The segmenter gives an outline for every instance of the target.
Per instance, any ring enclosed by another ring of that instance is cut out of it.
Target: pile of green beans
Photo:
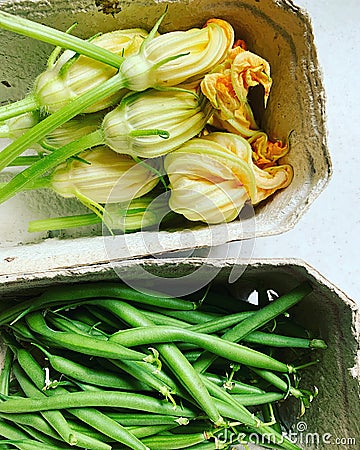
[[[174,298],[155,293],[144,294],[120,283],[98,282],[45,289],[40,295],[9,307],[0,312],[0,332],[6,348],[0,379],[0,448],[17,448],[21,450],[77,448],[96,450],[127,449],[137,450],[206,449],[232,448],[237,444],[243,444],[253,436],[260,436],[263,447],[296,450],[300,447],[284,438],[276,408],[290,396],[298,399],[301,410],[309,406],[316,393],[299,386],[300,372],[318,360],[312,356],[326,348],[324,340],[309,337],[308,332],[292,321],[289,310],[312,291],[311,286],[305,283],[273,300],[261,301],[261,307],[239,301],[227,294],[218,294],[210,288],[201,300]]]

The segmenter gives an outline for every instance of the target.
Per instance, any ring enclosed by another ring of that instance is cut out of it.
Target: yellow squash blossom
[[[285,187],[292,181],[292,171],[290,166],[279,166],[262,170],[253,163],[251,146],[245,139],[237,135],[229,133],[215,132],[201,138],[192,139],[179,148],[165,157],[164,165],[170,181],[171,193],[169,204],[172,210],[183,215],[190,220],[211,223],[228,222],[236,218],[247,201],[255,205],[266,198],[278,189]]]
[[[270,141],[266,133],[262,132],[258,132],[251,136],[248,140],[253,150],[253,160],[256,165],[262,169],[276,165],[277,161],[288,153],[289,150],[288,145],[279,140],[274,141]]]
[[[270,75],[270,67],[267,61],[252,52],[244,50],[241,46],[237,46],[230,50],[224,63],[220,65],[211,73],[206,75],[201,83],[201,89],[204,94],[210,101],[216,110],[211,123],[218,128],[226,130],[240,135],[244,137],[252,136],[258,129],[253,113],[247,98],[250,87],[260,84],[264,86],[264,101],[266,106],[272,83]]]
[[[138,54],[126,58],[121,67],[121,72],[126,88],[135,91],[142,91],[151,87],[153,88],[170,86],[174,86],[184,82],[199,79],[223,61],[234,42],[234,31],[231,25],[225,20],[215,18],[207,21],[203,29],[193,28],[186,31],[176,31],[165,33],[159,36],[153,37],[152,33],[157,30],[161,20],[157,24],[142,45]]]
[[[146,91],[129,94],[121,101],[120,105],[106,115],[102,124],[102,128],[105,143],[116,152],[128,154],[134,157],[151,158],[162,156],[170,152],[201,132],[213,111],[209,102],[202,94],[198,95],[194,92],[188,91],[159,91],[152,89]]]
[[[33,91],[37,103],[43,107],[47,113],[52,113],[67,105],[73,99],[97,86],[100,86],[116,74],[117,70],[109,65],[96,61],[88,57],[75,55],[74,52],[67,50],[61,56],[54,65],[38,76]],[[137,53],[141,45],[148,33],[142,29],[134,28],[109,32],[94,38],[91,42],[101,47],[121,56],[128,56]],[[122,89],[112,95],[99,100],[82,112],[86,113],[99,111],[113,105],[120,100],[127,91],[126,89]]]
[[[146,194],[154,188],[159,180],[158,176],[149,164],[136,163],[131,157],[119,154],[104,146],[100,146],[93,149],[80,153],[79,156],[82,160],[76,159],[69,160],[57,167],[51,176],[51,180],[50,185],[53,190],[65,197],[77,197],[86,204],[87,199],[94,204],[110,202],[115,203],[128,201]],[[159,162],[154,160],[153,167],[158,169]]]

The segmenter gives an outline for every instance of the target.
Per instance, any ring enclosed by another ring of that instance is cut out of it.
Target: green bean
[[[1,370],[0,377],[0,394],[4,395],[8,395],[9,394],[9,390],[10,376],[12,367],[13,359],[13,353],[12,351],[8,346],[5,352],[3,366]]]
[[[61,412],[54,409],[53,411],[46,411],[42,412],[42,415],[47,422],[53,427],[63,440],[71,445],[75,445],[77,442],[77,436],[73,432]],[[24,392],[29,397],[31,396],[35,402],[40,402],[46,398],[45,394],[38,390],[32,382],[28,380],[25,374],[18,363],[19,362],[15,362],[13,366],[13,371],[16,378]],[[6,402],[12,400],[7,400]]]
[[[112,362],[113,364],[126,372],[131,376],[135,378],[161,394],[168,400],[172,401],[175,406],[175,402],[172,397],[172,394],[175,393],[173,389],[165,383],[154,374],[154,368],[152,367],[148,370],[142,365],[136,361],[125,361],[113,360]]]
[[[101,321],[101,323],[105,325],[109,331],[109,333],[111,333],[120,329],[123,328],[123,323],[112,316],[108,314],[104,313],[104,311],[98,308],[97,308],[93,305],[85,305],[85,308],[87,308],[88,312],[92,314],[95,318]]]
[[[139,352],[127,349],[119,345],[93,337],[81,335],[69,332],[60,332],[54,331],[48,327],[42,314],[36,311],[27,315],[26,320],[31,330],[45,337],[56,345],[71,350],[94,356],[99,356],[117,359],[142,360],[147,356]]]
[[[97,392],[89,391],[84,391],[80,392],[70,392],[40,399],[30,398],[11,398],[0,403],[0,412],[9,413],[15,413],[45,411],[63,409],[104,406],[109,407],[124,408],[160,414],[167,414],[188,417],[195,417],[196,413],[192,410],[186,407],[178,407],[174,409],[173,405],[163,401],[147,396],[140,394],[133,394],[130,396],[126,393],[115,391],[101,391]]]
[[[60,449],[63,448],[69,448],[69,446],[64,443],[63,441],[59,440],[59,436],[56,438],[52,438],[43,433],[39,430],[31,426],[17,423],[16,425],[21,429],[29,434],[32,438],[33,439],[38,441],[44,444],[47,444],[51,446],[55,446]],[[70,447],[71,449],[74,446]]]
[[[228,402],[221,400],[217,399],[216,403],[222,415],[226,417],[230,418],[235,421],[238,421],[246,425],[255,429],[259,433],[266,436],[267,438],[271,438],[276,444],[281,443],[282,448],[289,450],[301,450],[298,446],[294,444],[290,441],[284,438],[282,434],[278,433],[268,425],[262,423],[241,404],[237,403],[235,408]]]
[[[293,337],[284,336],[272,333],[267,333],[259,331],[254,331],[242,339],[246,342],[269,346],[273,347],[294,348],[305,348],[322,349],[326,349],[327,347],[326,343],[322,340],[318,339],[309,339]]]
[[[232,394],[233,399],[239,403],[245,406],[252,406],[261,405],[278,401],[283,400],[285,396],[284,394],[276,392],[267,392],[259,394]]]
[[[143,443],[147,445],[149,448],[153,448],[157,450],[187,449],[193,445],[206,442],[208,437],[203,433],[191,433],[193,434],[171,435],[161,435],[145,438],[143,439]]]
[[[107,282],[95,282],[97,283],[80,284],[71,286],[67,285],[65,290],[62,286],[48,288],[40,295],[15,305],[13,307],[4,309],[0,314],[0,325],[19,319],[29,312],[38,310],[47,307],[66,303],[70,304],[75,303],[82,303],[81,300],[107,298],[118,298],[143,304],[157,305],[165,308],[189,311],[197,308],[196,303],[189,301],[172,297],[167,297],[162,294],[155,292],[143,293],[129,287],[124,284]]]
[[[177,426],[176,422],[175,424],[157,425],[136,426],[132,426],[127,428],[127,430],[134,434],[137,438],[141,439],[171,430]]]
[[[190,421],[186,418],[180,418],[176,416],[156,414],[143,414],[139,413],[133,414],[126,412],[127,413],[113,412],[107,412],[106,414],[111,418],[116,421],[120,423],[124,426],[141,426],[164,425],[177,425],[181,423],[186,426]]]
[[[230,382],[227,378],[206,372],[203,374],[211,381],[219,386],[221,386],[228,390],[232,394],[260,394],[266,392],[261,389],[255,386],[244,383],[233,379]]]
[[[51,325],[55,327],[60,331],[68,331],[87,336],[93,336],[103,340],[107,340],[107,336],[106,333],[100,331],[93,326],[90,326],[79,321],[72,319],[71,320],[65,317],[60,315],[61,314],[48,313],[47,318]]]
[[[251,368],[254,372],[266,381],[283,392],[287,393],[287,392],[291,393],[294,397],[299,398],[303,397],[303,393],[298,389],[292,386],[281,378],[276,374],[272,372],[267,370]]]
[[[226,358],[232,361],[252,366],[286,373],[292,371],[291,367],[267,355],[235,343],[224,340],[215,336],[202,333],[196,333],[189,330],[172,327],[160,326],[145,326],[126,330],[122,330],[109,337],[109,342],[114,342],[127,347],[149,344],[182,341],[193,343],[215,354]]]
[[[297,287],[288,293],[283,295],[270,303],[261,309],[256,311],[253,315],[241,322],[222,336],[222,339],[234,342],[238,342],[251,333],[267,323],[276,317],[289,309],[310,293],[312,289],[310,285],[306,282]],[[198,360],[193,365],[197,371],[202,372],[208,368],[216,358],[217,356],[205,351]]]
[[[89,424],[98,431],[112,438],[116,441],[126,445],[133,450],[148,450],[147,448],[133,433],[104,414],[92,408],[76,408],[76,417]],[[60,394],[58,396],[48,397],[47,401],[52,399],[57,400],[64,395]],[[78,392],[73,394],[85,394],[96,395],[93,391],[87,392]],[[70,392],[68,396],[73,395]],[[129,397],[128,393],[124,394]],[[103,406],[111,406],[106,404]]]
[[[132,391],[141,390],[141,385],[134,380],[132,381],[124,379],[113,373],[96,368],[95,370],[61,356],[52,354],[43,348],[38,346],[45,354],[54,370],[69,377],[91,384],[94,384],[98,386],[109,387],[116,389]]]
[[[197,325],[224,316],[214,313],[210,313],[199,310],[188,311],[178,310],[173,310],[152,306],[151,311],[157,312],[162,314],[185,322],[191,325]]]
[[[191,446],[191,450],[215,450],[228,448],[228,444],[224,444],[216,442],[209,442],[209,441],[205,443],[202,443]]]
[[[3,419],[14,422],[14,423],[32,427],[51,437],[55,439],[59,439],[60,437],[50,425],[40,414],[34,413],[24,413],[6,414],[2,413],[0,416]]]
[[[78,408],[74,407],[70,409],[71,414],[83,421],[92,427],[123,443],[127,442],[136,449],[141,449],[141,446],[137,440],[120,425],[100,412],[93,408]],[[24,370],[30,375],[36,386],[40,389],[45,385],[45,380],[43,371],[30,353],[25,350],[19,350],[17,355],[20,363],[23,364]],[[54,390],[46,390],[45,393],[52,398],[56,398],[59,394],[64,396],[68,395],[68,391],[60,386],[59,386]],[[98,442],[95,448],[99,450],[109,448],[104,444]],[[89,437],[87,440],[89,442],[84,447],[89,449],[93,440]]]
[[[212,320],[207,321],[201,324],[190,326],[189,330],[196,332],[213,333],[218,332],[234,325],[252,316],[254,312],[239,312],[241,313],[236,313],[222,317],[216,318]]]
[[[0,434],[6,438],[16,447],[21,450],[59,450],[59,446],[54,447],[48,444],[42,443],[36,440],[31,439],[28,433],[25,432],[17,427],[14,426],[1,420],[0,421]],[[66,448],[71,448],[70,446]]]
[[[21,320],[20,320],[10,326],[9,327],[16,336],[22,340],[28,341],[32,342],[37,341],[35,334],[31,332],[25,321]]]
[[[191,365],[174,344],[163,344],[155,346],[168,366],[184,387],[196,401],[198,404],[215,424],[221,424],[223,420],[217,410],[208,392],[197,373],[193,369]],[[144,328],[153,325],[153,322],[145,317],[140,311],[128,304],[120,301],[104,300],[98,305],[110,311],[132,326],[138,327],[140,326]]]

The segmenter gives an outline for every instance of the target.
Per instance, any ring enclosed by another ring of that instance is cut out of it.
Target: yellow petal
[[[283,188],[287,187],[291,182],[293,178],[293,168],[289,165],[285,165],[270,167],[263,170],[259,168],[254,165],[254,170],[256,181],[257,189],[257,193],[256,198],[253,202],[253,204],[257,204],[271,195],[276,191]]]

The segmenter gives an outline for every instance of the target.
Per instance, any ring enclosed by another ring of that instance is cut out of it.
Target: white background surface
[[[254,247],[253,257],[290,257],[301,258],[314,267],[360,305],[359,277],[360,231],[360,120],[360,51],[359,25],[360,21],[360,0],[294,0],[295,4],[307,10],[312,23],[319,63],[323,73],[323,81],[327,99],[326,107],[328,135],[328,145],[333,165],[333,176],[325,190],[317,199],[293,230],[281,235],[256,239]],[[239,243],[217,248],[217,255],[238,256]]]

